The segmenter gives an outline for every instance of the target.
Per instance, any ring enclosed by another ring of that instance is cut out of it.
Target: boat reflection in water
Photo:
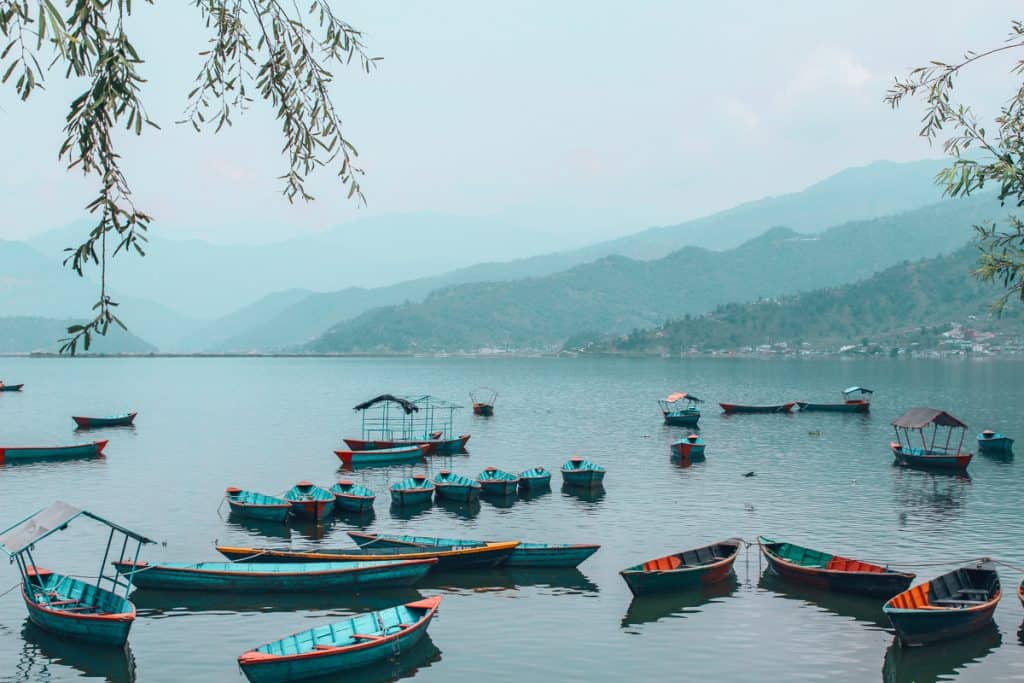
[[[577,568],[496,568],[493,569],[467,570],[455,572],[430,572],[416,585],[420,588],[441,590],[454,593],[467,592],[475,593],[513,591],[523,588],[539,588],[544,595],[578,595],[596,597],[599,591],[598,586],[592,582]]]
[[[702,612],[707,605],[720,602],[734,595],[738,588],[739,582],[733,573],[728,578],[722,581],[695,589],[675,592],[664,592],[634,597],[621,621],[621,626],[627,633],[640,634],[642,630],[635,627],[669,618],[683,618]]]
[[[27,681],[49,680],[55,676],[50,667],[54,664],[69,667],[80,673],[82,677],[103,679],[112,683],[133,683],[136,679],[135,660],[129,645],[122,648],[97,647],[56,636],[36,627],[26,618],[21,634],[23,645],[21,660],[14,671],[2,666],[3,674],[17,674],[9,680]]]
[[[443,510],[450,515],[460,519],[472,519],[478,516],[481,510],[481,505],[478,500],[468,501],[470,502],[445,499],[435,499],[435,505]]]
[[[902,509],[901,518],[905,515],[923,516],[938,521],[948,521],[948,516],[962,512],[967,500],[971,479],[968,474],[940,473],[897,467],[893,467],[894,498],[898,506]]]
[[[407,650],[402,650],[397,657],[390,658],[361,668],[344,671],[342,675],[333,675],[322,677],[303,679],[305,683],[383,683],[414,677],[422,669],[429,668],[442,660],[442,652],[433,642],[429,635],[425,635],[418,643]]]
[[[349,511],[340,511],[336,508],[335,516],[337,521],[344,523],[348,527],[363,530],[365,530],[371,527],[376,517],[374,509],[370,509],[359,512]]]
[[[402,505],[390,504],[390,515],[394,518],[405,520],[410,520],[428,514],[433,505],[433,500],[428,500],[422,503]]]
[[[561,491],[563,496],[577,499],[589,503],[597,503],[605,497],[605,489],[603,486],[591,487],[582,487],[568,486],[563,484]]]
[[[329,601],[325,602],[324,594],[304,593],[268,593],[264,594],[220,592],[171,591],[148,589],[137,589],[132,593],[131,600],[136,606],[139,618],[158,619],[207,613],[226,614],[239,613],[316,612],[329,607],[325,617],[336,619],[350,617],[355,613],[381,610],[392,606],[424,599],[423,595],[413,588],[388,588],[356,593],[332,593]]]
[[[521,487],[518,493],[519,500],[527,503],[541,499],[544,497],[552,494],[552,490],[550,486],[539,489],[525,489]]]
[[[994,623],[965,637],[945,641],[938,645],[915,647],[902,647],[895,638],[886,651],[882,671],[882,680],[886,683],[930,683],[942,680],[950,680],[968,665],[984,658],[1001,644],[1002,637],[997,627]]]
[[[330,535],[334,522],[334,517],[329,517],[319,521],[307,520],[293,518],[289,520],[290,526],[294,534],[298,535],[309,540],[318,541],[323,539]]]
[[[227,518],[226,524],[231,529],[257,535],[268,538],[275,538],[287,540],[291,538],[291,531],[286,523],[253,519],[231,511]]]
[[[481,500],[492,506],[499,508],[511,508],[518,500],[518,493],[513,493],[508,495],[488,494],[481,495]]]
[[[882,610],[883,599],[847,593],[836,592],[801,584],[791,581],[787,581],[770,569],[766,569],[758,581],[758,588],[774,593],[777,597],[794,600],[830,613],[862,622],[877,630],[887,630],[891,627],[889,621]]]

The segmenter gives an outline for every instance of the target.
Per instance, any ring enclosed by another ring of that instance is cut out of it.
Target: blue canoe
[[[421,579],[437,562],[436,558],[411,560],[350,562],[270,563],[241,563],[221,562],[175,563],[115,562],[114,567],[122,574],[130,573],[134,568],[134,582],[137,587],[148,589],[241,592],[310,592],[343,589],[358,590],[369,587],[411,586]]]
[[[299,518],[313,520],[321,520],[332,515],[336,499],[334,494],[307,481],[301,481],[284,494],[284,498],[290,501],[292,505],[291,511]]]
[[[228,487],[225,491],[225,497],[232,512],[244,517],[254,519],[284,522],[291,510],[292,504],[289,500],[256,492],[247,491],[234,487]]]
[[[78,429],[89,429],[118,426],[132,426],[137,413],[135,412],[129,412],[120,415],[101,417],[72,416],[73,421],[76,423]]]
[[[597,487],[602,486],[606,470],[602,467],[579,457],[573,457],[562,466],[563,483],[568,486],[577,487]]]
[[[124,646],[137,611],[128,599],[114,593],[79,580],[40,568],[28,567],[27,576],[30,582],[22,584],[22,596],[27,607],[30,621],[44,630],[77,640],[99,645]]]
[[[977,442],[980,451],[1003,453],[1011,451],[1014,440],[1011,438],[991,430],[985,430],[977,436]]]
[[[480,483],[469,478],[455,474],[446,470],[443,470],[434,477],[435,490],[438,498],[463,502],[470,502],[478,499],[481,492],[481,487]]]
[[[550,488],[551,473],[542,467],[536,467],[519,473],[519,486],[521,490],[527,491],[542,490]]]
[[[391,485],[390,490],[393,505],[401,507],[410,507],[430,504],[435,488],[434,484],[423,474],[418,473],[409,478],[395,483]]]
[[[238,664],[251,683],[275,683],[336,674],[390,658],[411,648],[423,638],[441,600],[438,596],[356,616],[348,620],[303,631],[245,652],[238,659]]]
[[[99,457],[103,455],[103,451],[109,440],[100,440],[92,443],[69,446],[45,447],[6,447],[0,446],[0,464],[8,464],[23,461],[50,460],[58,460]]]
[[[350,480],[340,480],[330,488],[330,492],[335,495],[335,511],[344,511],[364,513],[373,509],[375,495],[369,488],[356,484]]]
[[[477,480],[480,484],[482,493],[497,496],[510,496],[516,493],[519,483],[519,476],[506,472],[493,467],[487,467],[484,471],[479,474]]]
[[[570,568],[576,567],[596,552],[601,546],[593,544],[562,544],[528,543],[520,542],[504,562],[502,566],[525,567]],[[412,547],[421,548],[462,547],[480,547],[492,542],[485,541],[421,536],[374,534],[359,532],[348,532],[350,537],[361,547]]]

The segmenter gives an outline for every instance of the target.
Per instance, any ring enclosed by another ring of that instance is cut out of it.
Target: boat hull
[[[435,482],[435,489],[437,497],[441,499],[463,502],[471,502],[479,499],[481,492],[481,486],[438,483]]]
[[[470,547],[444,548],[422,548],[403,546],[372,548],[353,553],[338,552],[294,551],[254,548],[217,546],[218,551],[230,560],[259,563],[335,562],[344,561],[382,561],[428,559],[436,559],[435,571],[445,571],[469,569],[492,568],[505,563],[517,546],[517,542],[502,542]]]
[[[672,457],[682,465],[686,466],[692,463],[705,460],[705,444],[701,443],[692,443],[685,440],[671,444],[671,451]]]
[[[21,391],[24,385],[25,384],[13,384],[11,385],[0,385],[0,392],[14,392]]]
[[[26,590],[26,586],[22,584],[21,589],[22,597],[27,607],[29,620],[39,628],[51,633],[74,640],[102,646],[121,647],[126,643],[130,629],[135,618],[135,608],[130,602],[112,594],[107,591],[102,592],[124,605],[122,612],[93,614],[65,609],[56,609],[34,601]],[[45,591],[61,586],[63,577],[47,572],[45,576]],[[68,603],[76,598],[65,591],[58,591],[55,597]],[[94,593],[95,587],[90,586]]]
[[[624,570],[620,574],[635,597],[636,596],[664,592],[681,591],[714,584],[724,581],[732,574],[735,560],[738,556],[742,544],[736,538],[715,545],[693,550],[685,551],[678,555],[661,558]],[[714,552],[713,547],[728,555],[717,559],[714,555],[704,558],[690,559],[696,566],[678,565],[674,566],[666,561],[675,557]],[[696,564],[702,560],[705,564]]]
[[[328,518],[333,514],[335,502],[333,497],[329,500],[295,500],[291,501],[291,511],[297,518],[318,521]]]
[[[569,471],[563,470],[563,482],[566,486],[582,488],[595,488],[603,485],[605,471],[585,470]]]
[[[783,579],[825,590],[884,598],[890,598],[907,589],[915,575],[895,572],[879,573],[875,572],[837,571],[801,566],[778,558],[762,546],[762,551],[770,568]]]
[[[819,404],[804,402],[796,402],[801,412],[832,412],[855,413],[868,413],[870,410],[870,404],[865,401],[853,401],[855,402],[841,403]]]
[[[71,416],[79,429],[93,429],[106,427],[123,426],[132,426],[137,413],[133,412],[123,416],[109,417],[93,417]]]
[[[411,507],[425,505],[429,505],[432,499],[434,488],[428,489],[418,489],[410,490],[406,489],[400,490],[391,489],[391,498],[394,505],[401,507]]]
[[[430,450],[430,446],[421,444],[409,446],[383,449],[357,450],[339,450],[333,451],[345,466],[350,467],[402,464],[413,464],[421,461],[426,453]]]
[[[58,447],[0,447],[0,464],[27,461],[76,459],[84,458],[101,457],[108,440],[101,440],[93,443]]]
[[[672,426],[695,427],[699,424],[700,412],[690,413],[667,413],[663,412],[664,424]]]
[[[475,415],[488,417],[493,416],[494,412],[494,406],[489,404],[483,403],[477,403],[473,405],[473,412]]]
[[[536,491],[550,489],[551,476],[548,472],[546,476],[530,477],[525,477],[520,474],[519,487],[520,489],[526,491]]]
[[[284,522],[291,510],[291,504],[271,505],[257,505],[238,502],[228,499],[230,509],[233,513],[246,518],[268,521]]]
[[[342,494],[336,494],[335,505],[335,512],[347,512],[364,513],[374,509],[375,497],[358,496]]]
[[[986,439],[978,438],[977,441],[979,450],[983,452],[1002,453],[1011,451],[1014,440],[1008,437],[999,437],[1001,438]]]
[[[891,443],[891,449],[897,465],[918,469],[932,470],[965,471],[973,457],[971,453],[945,454],[920,454],[908,451],[895,443]]]
[[[345,438],[344,441],[352,451],[365,451],[387,449],[424,444],[429,445],[428,455],[445,455],[458,453],[464,450],[471,435],[466,434],[453,439],[425,439],[387,440],[368,440]]]
[[[885,610],[901,642],[906,645],[922,645],[959,637],[981,629],[992,622],[997,604],[993,603],[981,609],[973,610]]]
[[[481,494],[488,496],[506,497],[514,495],[518,489],[518,480],[507,480],[493,481],[481,480],[479,482],[481,486]]]
[[[521,543],[513,551],[503,565],[509,567],[572,568],[576,567],[596,552],[601,547],[597,545],[557,545]]]
[[[731,414],[774,413],[790,413],[796,404],[793,402],[783,404],[760,406],[745,405],[722,403],[719,404],[725,413]]]

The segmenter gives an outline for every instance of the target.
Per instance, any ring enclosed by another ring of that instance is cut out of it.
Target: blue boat
[[[136,608],[127,598],[135,574],[129,571],[124,578],[110,572],[107,562],[111,548],[121,546],[119,561],[125,561],[133,549],[136,561],[142,545],[153,542],[143,536],[88,512],[59,501],[0,532],[0,547],[18,567],[21,578],[21,594],[27,608],[30,622],[40,628],[60,636],[96,645],[124,647],[136,615]],[[90,582],[38,567],[32,554],[37,544],[52,534],[67,528],[69,523],[80,516],[88,517],[110,528],[98,578]],[[129,541],[135,541],[134,548],[129,548]]]
[[[301,481],[284,494],[284,498],[290,501],[292,506],[291,511],[297,518],[317,521],[330,517],[333,513],[335,502],[335,495],[329,491],[314,485],[308,481]]]
[[[481,484],[469,478],[455,474],[447,470],[443,470],[434,477],[435,490],[438,498],[464,502],[472,502],[479,498],[481,490]]]
[[[504,562],[502,566],[530,567],[569,568],[577,566],[596,552],[601,546],[593,544],[564,544],[526,543],[520,542]],[[432,548],[465,548],[486,546],[495,543],[491,541],[485,541],[436,537],[348,532],[350,537],[361,547]]]
[[[11,464],[24,461],[59,460],[101,457],[108,440],[99,440],[92,443],[67,446],[45,447],[6,447],[0,446],[0,464]]]
[[[340,480],[329,489],[335,496],[335,510],[364,513],[373,509],[375,494],[369,489],[350,480]]]
[[[536,467],[519,473],[519,486],[522,491],[533,491],[544,490],[550,488],[551,473],[542,467]]]
[[[411,507],[430,504],[436,486],[423,474],[417,473],[411,477],[391,485],[390,490],[393,505],[401,507]]]
[[[334,452],[346,468],[355,468],[392,465],[397,464],[415,464],[423,461],[424,457],[431,449],[431,445],[423,443],[390,448],[384,448],[372,450],[335,450]]]
[[[979,451],[993,453],[1007,453],[1012,451],[1013,439],[991,430],[987,429],[977,436],[977,440]]]
[[[17,392],[22,390],[24,384],[5,384],[0,381],[0,392]]]
[[[914,407],[892,421],[898,441],[891,442],[890,447],[897,465],[919,469],[934,469],[958,471],[965,471],[974,454],[963,452],[962,448],[967,425],[947,412],[927,407]],[[956,446],[951,446],[955,430],[959,430],[959,439]],[[939,427],[946,427],[944,443],[939,434]],[[924,433],[930,424],[932,430],[930,442]]]
[[[563,482],[566,486],[582,488],[594,488],[602,486],[604,477],[606,472],[605,468],[578,457],[573,457],[563,465],[562,470]]]
[[[436,558],[409,560],[340,562],[268,563],[201,562],[197,563],[163,563],[147,564],[143,562],[120,561],[114,563],[115,570],[123,574],[134,573],[136,587],[148,589],[233,592],[307,592],[332,591],[340,589],[359,590],[370,587],[411,586],[421,579],[437,562]]]
[[[291,510],[292,505],[289,500],[260,493],[243,490],[236,487],[228,487],[225,491],[225,497],[232,512],[246,518],[273,521],[284,522]]]
[[[237,660],[240,668],[251,683],[274,683],[331,675],[365,666],[381,660],[388,659],[412,648],[426,635],[427,629],[438,608],[441,598],[437,596],[374,612],[365,613],[337,623],[316,627],[266,644],[243,653]]]
[[[665,424],[675,426],[680,426],[693,428],[697,426],[701,413],[697,405],[703,401],[694,395],[681,392],[676,392],[657,402],[662,412]]]
[[[670,448],[673,461],[677,462],[684,467],[688,466],[694,462],[705,460],[705,444],[702,438],[696,434],[692,433],[686,437],[671,444]]]
[[[129,412],[119,415],[104,417],[71,416],[73,420],[76,424],[78,429],[82,430],[107,427],[122,426],[132,426],[137,413],[135,412]]]
[[[479,474],[477,480],[481,487],[481,492],[486,495],[503,496],[510,496],[515,494],[518,489],[519,483],[519,476],[506,472],[493,467],[487,467],[484,471]]]

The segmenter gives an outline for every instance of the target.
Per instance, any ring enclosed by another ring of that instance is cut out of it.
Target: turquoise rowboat
[[[73,421],[76,423],[78,429],[88,429],[118,426],[132,426],[138,412],[129,412],[120,415],[104,417],[94,417],[72,416]]]
[[[484,471],[479,474],[477,480],[481,487],[481,493],[486,494],[500,496],[510,496],[516,493],[519,483],[519,476],[506,472],[493,467],[487,467]]]
[[[705,460],[705,443],[703,439],[696,434],[691,433],[686,437],[671,444],[670,449],[673,461],[678,462],[681,466],[686,467],[696,462]]]
[[[69,446],[43,447],[0,447],[0,464],[7,464],[25,461],[75,459],[101,457],[108,440],[100,440],[92,443]]]
[[[350,480],[340,480],[329,489],[335,496],[335,505],[336,511],[343,511],[364,513],[373,509],[375,494],[369,489]]]
[[[519,543],[515,541],[496,543],[488,543],[466,547],[446,546],[412,547],[406,546],[345,549],[315,548],[303,551],[265,548],[217,546],[217,550],[228,559],[237,562],[326,562],[404,560],[432,558],[438,561],[434,571],[492,568],[503,563]]]
[[[334,494],[307,481],[301,481],[283,495],[291,504],[291,510],[297,517],[316,521],[332,516],[336,499]]]
[[[733,538],[706,546],[688,550],[647,561],[620,571],[621,575],[634,595],[691,589],[720,582],[726,579],[733,571],[733,565],[742,546],[742,540]]]
[[[432,446],[425,444],[414,444],[399,447],[370,450],[335,450],[334,452],[341,461],[345,467],[364,467],[381,466],[397,464],[412,464],[421,462]]]
[[[542,467],[536,467],[519,473],[519,486],[521,490],[527,491],[544,490],[550,488],[551,473]]]
[[[480,483],[469,478],[455,474],[447,470],[442,470],[439,474],[435,475],[434,482],[436,494],[438,498],[462,502],[470,502],[478,499],[481,492],[481,487]]]
[[[992,430],[987,429],[977,436],[977,440],[979,451],[991,453],[1007,453],[1012,451],[1013,439]]]
[[[598,550],[601,545],[589,544],[562,544],[528,543],[520,542],[504,562],[503,566],[522,567],[575,568]],[[423,548],[446,548],[450,547],[467,548],[484,546],[494,542],[473,540],[418,536],[379,534],[371,534],[359,532],[348,532],[349,536],[359,545],[364,548],[378,547]]]
[[[429,504],[435,491],[435,485],[424,474],[418,473],[409,478],[391,485],[390,491],[393,504],[402,507],[409,507]]]
[[[340,589],[361,590],[365,588],[411,586],[421,579],[437,563],[437,559],[426,558],[413,560],[343,562],[269,563],[242,563],[220,562],[176,563],[114,562],[114,568],[123,575],[134,571],[135,586],[147,589],[233,592],[304,592],[331,591]]]
[[[292,504],[289,500],[260,493],[243,490],[236,487],[228,487],[225,491],[225,497],[232,512],[244,517],[254,519],[283,522],[291,510]]]
[[[602,486],[606,470],[604,468],[579,457],[573,457],[562,466],[563,483],[568,486],[585,488]]]
[[[6,384],[0,383],[0,392],[17,392],[22,390],[24,384]]]
[[[251,683],[276,683],[337,674],[390,658],[413,647],[424,637],[441,601],[441,597],[437,596],[374,612],[362,614],[341,622],[312,628],[263,645],[243,653],[237,660],[240,668]]]

